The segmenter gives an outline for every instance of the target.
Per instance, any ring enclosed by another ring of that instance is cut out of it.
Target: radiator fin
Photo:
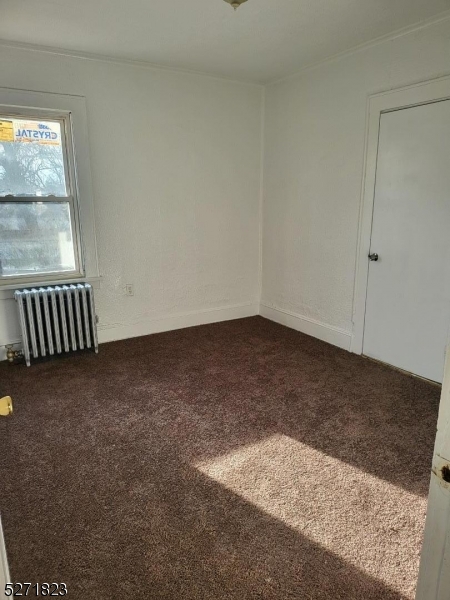
[[[45,332],[47,344],[48,352],[50,355],[54,355],[54,348],[52,330],[50,318],[49,303],[49,298],[44,288],[40,288],[39,291],[42,300],[41,301],[43,311],[45,327]]]

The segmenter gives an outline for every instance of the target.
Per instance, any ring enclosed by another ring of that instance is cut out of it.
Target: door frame
[[[11,582],[7,558],[5,543],[3,533],[2,523],[0,517],[0,600],[6,600],[5,591],[5,584]]]
[[[416,600],[444,600],[450,598],[450,484],[444,477],[443,468],[449,469],[450,463],[450,345],[447,349],[444,376],[443,380],[436,439],[432,464],[427,513],[417,587]]]
[[[364,172],[363,176],[359,219],[358,238],[353,305],[353,327],[350,351],[357,354],[363,354],[364,331],[368,283],[369,265],[368,256],[370,249],[373,216],[381,114],[450,99],[450,76],[419,83],[406,87],[390,90],[372,95],[368,97],[366,112],[366,128],[364,158]]]

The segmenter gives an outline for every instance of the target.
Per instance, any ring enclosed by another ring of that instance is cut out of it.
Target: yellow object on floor
[[[12,414],[13,412],[13,407],[12,400],[10,396],[6,396],[0,399],[0,416],[8,416]]]

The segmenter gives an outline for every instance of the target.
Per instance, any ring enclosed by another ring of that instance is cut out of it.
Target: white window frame
[[[84,264],[81,240],[79,209],[74,158],[74,151],[71,132],[71,113],[61,113],[57,111],[44,111],[33,109],[23,109],[12,108],[8,106],[0,105],[0,118],[5,119],[28,119],[57,122],[61,128],[61,141],[63,157],[65,183],[67,192],[67,196],[56,196],[30,197],[9,195],[0,197],[0,204],[7,203],[67,203],[69,207],[75,263],[75,269],[69,271],[37,272],[33,274],[21,275],[0,275],[0,281],[19,285],[23,282],[33,281],[34,282],[45,281],[51,278],[69,279],[75,277],[84,277]]]
[[[1,117],[46,119],[59,121],[61,125],[63,148],[66,171],[66,183],[68,195],[64,197],[44,197],[37,199],[29,197],[9,196],[1,197],[0,202],[69,202],[76,269],[68,272],[41,273],[13,276],[15,275],[0,276],[0,289],[13,289],[41,285],[89,281],[95,281],[99,279],[95,231],[94,209],[90,165],[86,106],[84,97],[0,88],[0,113]]]

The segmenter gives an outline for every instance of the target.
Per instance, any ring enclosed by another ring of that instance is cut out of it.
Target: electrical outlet
[[[134,296],[134,288],[133,284],[126,284],[125,287],[125,294],[128,296]]]

